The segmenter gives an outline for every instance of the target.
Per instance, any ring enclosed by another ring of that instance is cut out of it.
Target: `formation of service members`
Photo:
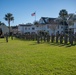
[[[38,33],[37,36],[37,43],[39,43],[43,41],[45,42],[47,42],[45,41],[50,42],[50,35],[47,33],[43,33],[45,34]]]
[[[64,35],[62,31],[60,34],[57,32],[55,33],[57,34],[52,33],[50,37],[49,33],[44,32],[46,33],[43,34],[42,33],[34,34],[29,35],[31,34],[28,35],[28,34],[24,36],[26,39],[27,41],[29,39],[35,41],[33,40],[37,40],[37,43],[46,42],[50,42],[51,40],[51,43],[55,43],[54,42],[62,44],[66,44],[70,43],[71,45],[76,44],[76,31],[75,34],[71,33],[69,33],[69,36],[66,32]],[[8,33],[5,34],[6,42],[8,42]],[[13,35],[12,33],[11,38],[13,41]],[[20,37],[21,37],[21,36],[20,35]]]
[[[50,35],[45,33],[43,37],[41,34],[38,34],[37,37],[37,43],[43,42],[42,41],[43,39],[44,42],[48,41],[46,42],[50,42],[51,39],[51,43],[55,43],[54,42],[62,44],[66,44],[70,43],[71,45],[76,44],[76,33],[74,34],[70,33],[69,36],[66,32],[64,35],[61,31],[60,35],[57,31],[56,36],[53,32],[51,35],[50,37]]]

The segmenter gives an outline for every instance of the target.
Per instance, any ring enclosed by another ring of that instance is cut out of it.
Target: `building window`
[[[35,28],[32,28],[32,30],[35,30]]]
[[[27,28],[24,29],[27,30]]]

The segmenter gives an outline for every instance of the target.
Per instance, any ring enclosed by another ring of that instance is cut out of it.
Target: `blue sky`
[[[7,26],[9,24],[3,19],[5,15],[5,14],[10,13],[12,13],[15,19],[13,24],[13,22],[11,22],[11,25],[17,25],[23,23],[33,23],[35,19],[35,16],[31,16],[32,13],[36,11],[36,20],[38,20],[42,17],[58,17],[60,9],[61,11],[61,9],[65,9],[69,12],[67,13],[75,13],[76,11],[76,0],[0,0],[0,21],[4,22]]]

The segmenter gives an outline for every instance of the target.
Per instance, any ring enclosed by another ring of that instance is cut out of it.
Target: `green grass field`
[[[64,45],[57,44],[45,43],[37,44],[36,41],[25,41],[16,39],[12,40],[10,38],[8,43],[5,42],[5,39],[0,39],[0,75],[76,75],[76,46]]]

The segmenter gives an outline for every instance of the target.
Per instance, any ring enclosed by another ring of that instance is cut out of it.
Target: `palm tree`
[[[66,9],[62,9],[61,11],[60,9],[59,16],[62,18],[66,18],[68,15],[68,11],[67,13]]]
[[[61,11],[60,9],[59,16],[59,17],[61,21],[62,25],[64,25],[64,32],[65,34],[65,29],[69,27],[67,26],[66,28],[65,23],[66,22],[67,23],[68,12],[64,9],[62,9]]]
[[[10,34],[10,22],[14,20],[13,14],[9,13],[7,13],[7,15],[6,13],[4,18],[7,22],[8,20],[9,30],[9,36]]]

